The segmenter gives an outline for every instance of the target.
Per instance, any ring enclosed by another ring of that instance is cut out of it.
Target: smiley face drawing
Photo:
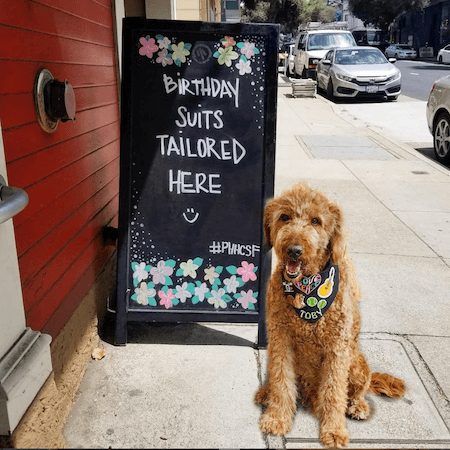
[[[187,222],[192,224],[192,223],[196,222],[199,216],[199,213],[194,210],[194,208],[187,208],[186,212],[182,213],[184,218]]]

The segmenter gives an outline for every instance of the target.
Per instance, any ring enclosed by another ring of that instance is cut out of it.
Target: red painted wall
[[[119,159],[119,114],[111,0],[0,0],[0,112],[9,184],[26,189],[30,199],[28,207],[15,217],[14,221],[27,325],[33,329],[50,333],[55,337],[67,322],[105,265],[114,254],[115,248],[103,246],[101,231],[105,225],[117,226]],[[33,99],[33,87],[36,74],[41,68],[46,68],[59,80],[67,79],[73,86],[76,98],[76,122],[59,123],[55,133],[47,134],[39,125]]]

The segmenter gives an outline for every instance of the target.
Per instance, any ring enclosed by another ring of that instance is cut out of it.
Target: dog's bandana
[[[286,281],[282,274],[282,280],[284,291],[294,309],[299,317],[310,323],[314,323],[322,317],[330,307],[336,296],[339,286],[339,270],[337,265],[333,265],[330,261],[322,272],[309,276],[303,276],[301,280],[295,284],[289,281]]]

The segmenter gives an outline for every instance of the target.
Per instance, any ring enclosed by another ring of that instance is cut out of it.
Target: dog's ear
[[[266,206],[264,211],[263,222],[264,232],[267,245],[270,249],[273,245],[271,238],[271,229],[273,217],[274,207],[274,199],[272,199]]]
[[[337,264],[344,258],[346,249],[346,237],[344,227],[344,222],[342,210],[337,205],[333,204],[329,207],[334,217],[334,226],[329,243],[330,255],[332,263]]]

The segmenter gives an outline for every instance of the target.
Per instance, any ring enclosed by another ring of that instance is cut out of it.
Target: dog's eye
[[[311,224],[314,225],[320,225],[321,222],[320,221],[318,218],[314,218],[311,220]]]
[[[290,219],[290,218],[287,214],[283,214],[280,216],[280,220],[284,222],[288,222]]]

